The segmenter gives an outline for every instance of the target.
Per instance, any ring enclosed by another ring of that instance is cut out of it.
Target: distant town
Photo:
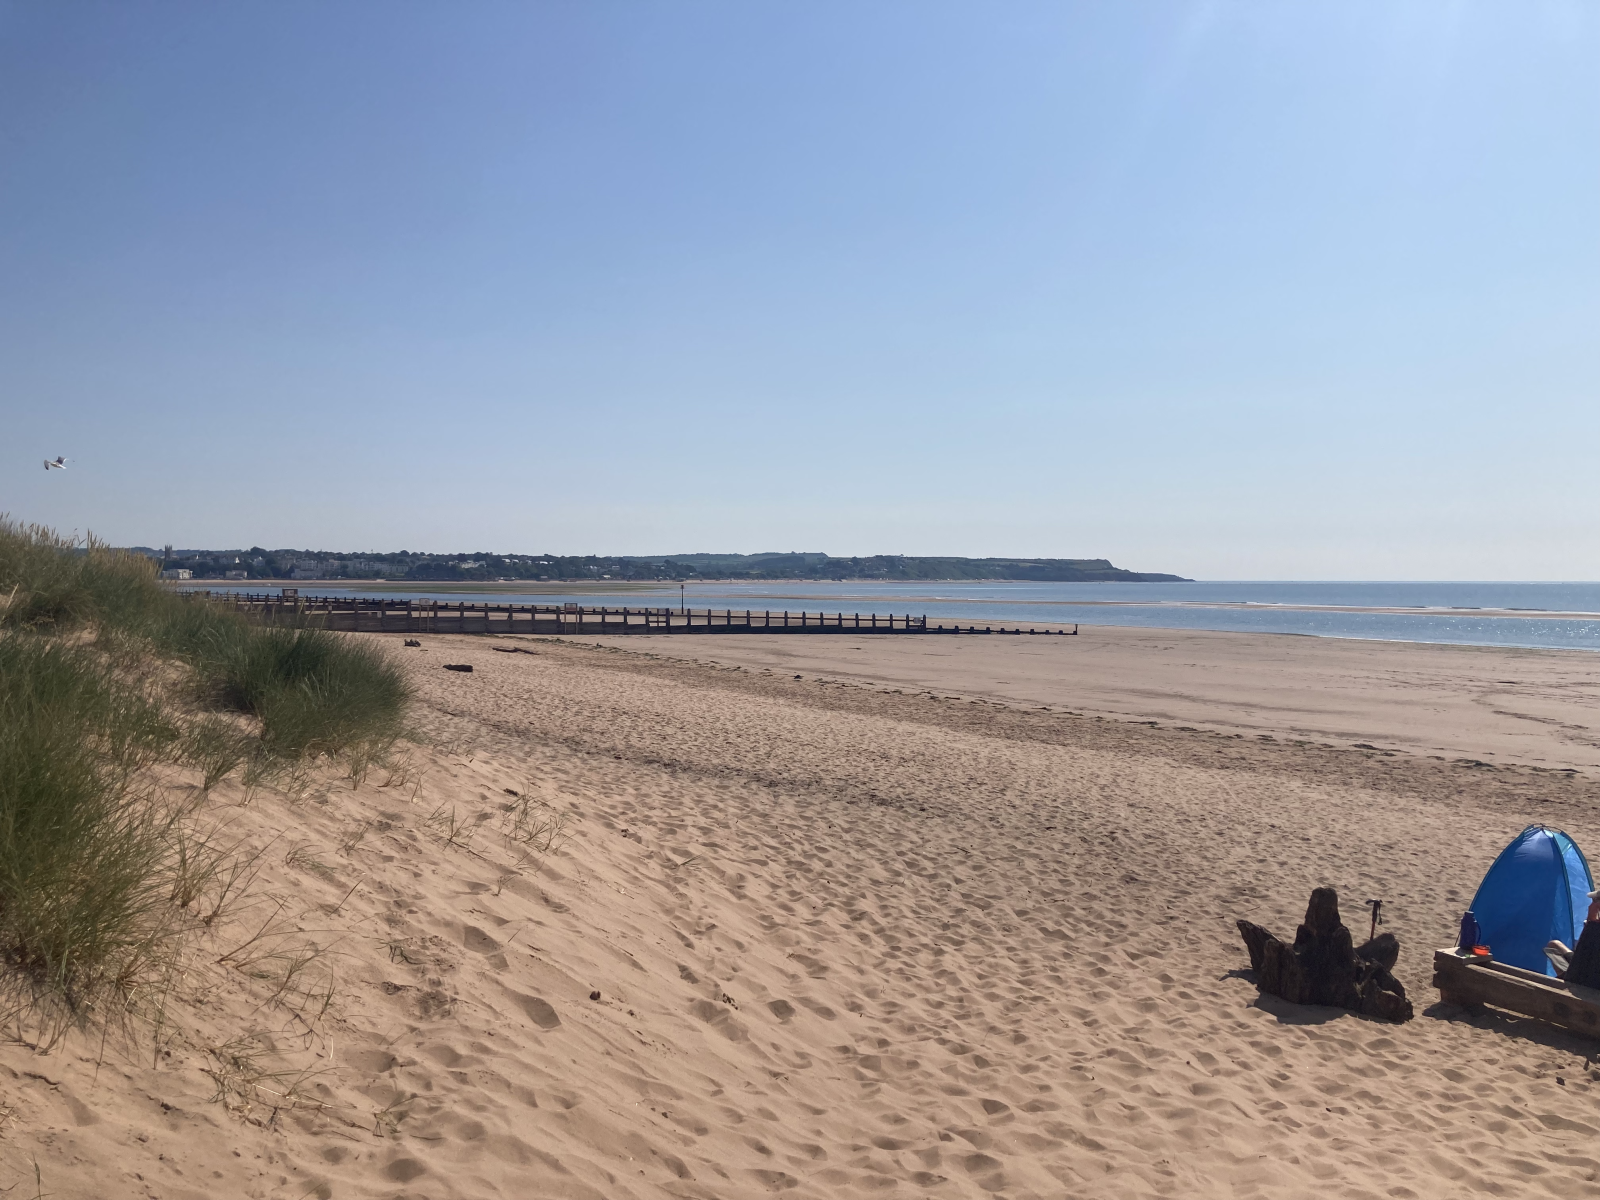
[[[863,580],[883,581],[991,579],[1048,582],[1186,582],[1178,575],[1123,570],[1104,559],[1044,559],[899,556],[835,557],[823,553],[693,554],[662,556],[597,556],[513,555],[485,553],[429,554],[408,552],[347,554],[293,549],[269,550],[258,546],[239,550],[205,550],[135,547],[131,550],[159,560],[164,578],[176,580],[376,580],[430,582],[459,581],[526,581]]]

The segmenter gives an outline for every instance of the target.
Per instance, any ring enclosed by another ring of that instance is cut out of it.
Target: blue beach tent
[[[1554,971],[1543,952],[1546,944],[1554,938],[1573,948],[1584,924],[1590,902],[1587,893],[1595,888],[1587,861],[1575,843],[1565,832],[1534,824],[1521,832],[1494,861],[1473,898],[1472,909],[1481,927],[1481,943],[1489,947],[1496,961],[1554,976]]]

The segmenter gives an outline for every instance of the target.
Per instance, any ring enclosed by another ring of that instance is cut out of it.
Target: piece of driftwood
[[[1259,990],[1295,1003],[1334,1006],[1401,1023],[1413,1017],[1413,1007],[1392,970],[1399,956],[1399,940],[1387,932],[1356,948],[1350,933],[1340,920],[1337,894],[1334,888],[1317,888],[1312,893],[1305,918],[1292,944],[1283,942],[1266,929],[1242,919],[1236,922],[1248,950]]]
[[[1591,1036],[1600,1037],[1600,991],[1506,964],[1471,959],[1453,947],[1435,951],[1433,985],[1438,988],[1442,1002],[1467,1007],[1489,1004]]]
[[[469,664],[443,664],[443,669],[450,671],[469,673],[473,672],[474,668]]]

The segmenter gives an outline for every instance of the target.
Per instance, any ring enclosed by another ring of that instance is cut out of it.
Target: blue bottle
[[[1458,942],[1458,948],[1469,951],[1474,946],[1479,944],[1481,936],[1481,928],[1472,910],[1467,910],[1461,919]]]

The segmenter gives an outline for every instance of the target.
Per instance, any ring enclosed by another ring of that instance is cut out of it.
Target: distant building
[[[193,574],[191,569],[183,568],[169,568],[161,571],[161,577],[166,579],[181,580],[190,580]]]
[[[290,573],[290,579],[300,580],[317,579],[321,573],[316,567],[296,567]]]
[[[225,578],[231,580],[243,580],[248,578],[248,572],[245,570],[229,570],[224,573]]]

